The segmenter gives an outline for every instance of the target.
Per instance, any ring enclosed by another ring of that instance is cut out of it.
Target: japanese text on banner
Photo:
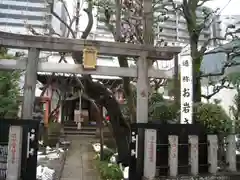
[[[182,60],[181,61],[181,74],[180,78],[181,86],[181,124],[191,124],[192,122],[192,117],[193,109],[192,111],[193,106],[193,102],[192,100],[193,94],[192,75],[192,62],[193,61],[184,59]]]

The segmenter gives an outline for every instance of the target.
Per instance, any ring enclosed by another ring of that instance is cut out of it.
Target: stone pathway
[[[97,140],[91,137],[85,136],[80,136],[69,136],[67,139],[72,142],[69,151],[67,152],[67,156],[62,175],[61,180],[101,180],[98,176],[97,170],[94,167],[93,157],[94,155],[93,149],[91,145],[92,142],[96,142]]]

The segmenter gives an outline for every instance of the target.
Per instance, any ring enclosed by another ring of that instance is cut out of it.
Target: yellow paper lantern
[[[96,69],[97,61],[97,49],[93,47],[86,47],[83,51],[83,67],[86,69]]]

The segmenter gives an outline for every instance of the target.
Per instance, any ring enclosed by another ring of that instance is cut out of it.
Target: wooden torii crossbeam
[[[87,46],[91,46],[95,47],[100,55],[117,56],[121,55],[131,57],[139,57],[144,52],[147,58],[157,60],[170,60],[177,54],[181,51],[181,47],[154,47],[143,45],[128,44],[124,43],[114,42],[109,42],[88,40],[60,38],[49,37],[45,36],[40,36],[22,35],[3,32],[0,31],[0,44],[6,47],[12,48],[23,49],[35,48],[43,51],[70,52],[82,51]],[[128,77],[137,77],[137,68],[125,68],[101,66],[97,66],[95,71],[85,71],[82,65],[74,64],[59,64],[46,62],[42,63],[38,62],[38,71],[44,72],[67,73],[83,74],[102,75]],[[0,62],[0,69],[5,70],[16,69],[25,70],[27,65],[27,61],[6,60],[2,59]],[[148,68],[148,77],[163,78],[172,78],[172,74],[166,71],[152,68]]]
[[[182,51],[180,47],[154,47],[150,45],[140,45],[115,42],[111,42],[87,40],[75,39],[59,38],[43,36],[36,36],[13,34],[0,31],[0,46],[4,46],[8,48],[24,49],[28,49],[28,57],[26,61],[18,60],[0,60],[0,69],[5,70],[19,69],[26,70],[25,77],[24,95],[22,111],[22,119],[32,119],[33,103],[34,103],[37,75],[37,71],[48,72],[89,74],[102,75],[113,75],[125,77],[127,76],[132,77],[137,77],[137,122],[142,123],[148,123],[148,101],[149,77],[164,78],[170,78],[162,71],[152,69],[149,65],[148,60],[172,60],[174,57],[177,63],[178,54]],[[90,46],[95,47],[100,55],[133,57],[138,58],[137,63],[137,68],[125,68],[101,67],[97,67],[95,71],[87,71],[82,68],[82,65],[47,63],[38,63],[40,51],[63,52],[69,53],[74,52],[83,51],[85,47],[89,47]],[[156,169],[156,162],[155,164],[149,161],[149,159],[144,159],[144,167],[149,167],[145,170]],[[155,174],[150,172],[146,172],[143,174]],[[139,138],[144,138],[142,133]],[[179,74],[175,74],[176,77]]]
[[[139,57],[142,52],[147,52],[147,58],[154,60],[158,59],[159,60],[171,60],[174,56],[176,54],[180,53],[181,49],[180,47],[153,47],[148,45],[144,45],[130,44],[118,42],[110,42],[90,40],[77,39],[61,38],[45,36],[40,36],[22,35],[4,32],[0,31],[0,44],[10,48],[17,48],[22,49],[35,48],[39,49],[43,51],[67,52],[82,51],[87,46],[92,46],[97,49],[99,54],[104,55],[113,56],[117,56],[121,55],[131,57]]]

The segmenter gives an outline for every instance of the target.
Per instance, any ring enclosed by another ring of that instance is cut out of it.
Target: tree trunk
[[[192,65],[193,71],[193,102],[196,103],[201,102],[201,78],[199,77],[200,73],[200,68],[202,60],[202,58],[195,58],[197,59],[193,59],[193,67]]]
[[[200,74],[200,67],[202,62],[202,58],[203,57],[199,56],[198,45],[199,36],[195,35],[196,34],[192,34],[190,35],[191,39],[191,44],[190,42],[191,50],[192,65],[193,83],[193,103],[201,102],[201,80],[199,76]]]
[[[110,122],[112,126],[113,132],[114,137],[116,141],[118,151],[119,161],[121,163],[125,166],[128,166],[129,162],[129,146],[130,130],[129,125],[125,120],[122,114],[119,104],[112,93],[103,85],[97,82],[93,82],[92,80],[86,78],[85,83],[85,89],[89,96],[101,105],[105,107],[107,110],[110,116]]]
[[[136,108],[134,99],[133,95],[133,91],[131,87],[131,82],[130,84],[131,78],[129,77],[123,77],[123,86],[125,98],[127,99],[128,109],[129,107],[130,117],[131,123],[136,122]],[[118,58],[118,59],[120,67],[128,67],[128,62],[126,57],[121,56],[119,57]]]
[[[128,156],[129,152],[129,145],[130,131],[128,123],[126,121],[123,116],[119,105],[113,94],[103,85],[97,82],[93,82],[90,76],[83,76],[85,91],[88,95],[90,97],[106,108],[110,116],[110,122],[112,126],[113,132],[116,142],[118,151],[119,161],[120,162],[125,166],[129,165],[129,160]],[[81,38],[86,39],[92,28],[93,23],[92,6],[92,2],[91,0],[88,4],[88,9],[87,13],[89,19],[88,24]],[[78,64],[82,64],[82,52],[74,52],[73,54],[73,58]]]

